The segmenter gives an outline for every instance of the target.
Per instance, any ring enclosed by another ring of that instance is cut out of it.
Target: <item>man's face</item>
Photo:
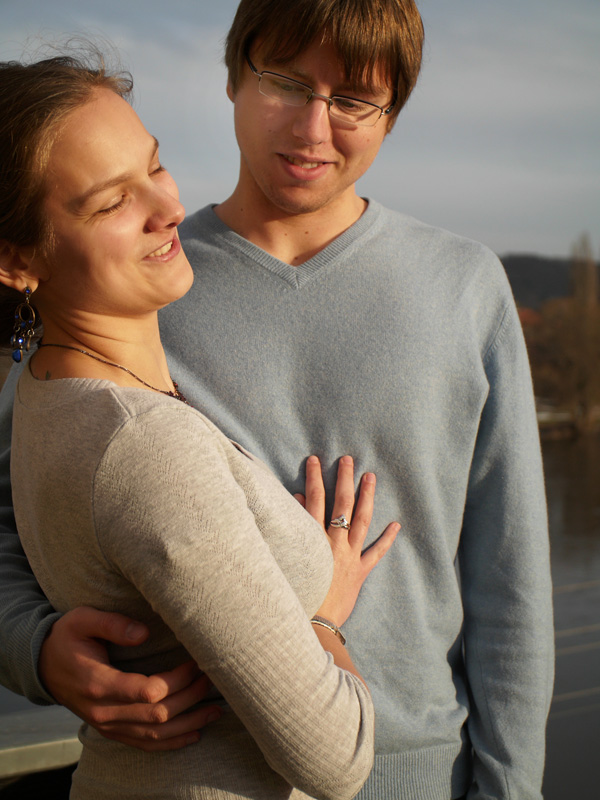
[[[325,208],[342,214],[356,203],[354,184],[367,170],[377,154],[386,134],[386,117],[381,117],[373,127],[347,125],[330,120],[327,101],[317,98],[300,107],[287,105],[259,93],[257,78],[247,66],[235,96],[229,86],[228,93],[235,105],[235,129],[241,153],[240,188],[255,208],[264,208],[268,215],[295,215],[315,212]],[[303,82],[324,96],[342,95],[354,97],[387,107],[392,99],[392,92],[383,79],[373,94],[348,85],[334,49],[328,45],[313,44],[297,58],[285,63],[266,63],[261,56],[260,47],[253,48],[250,56],[258,71],[269,70]]]

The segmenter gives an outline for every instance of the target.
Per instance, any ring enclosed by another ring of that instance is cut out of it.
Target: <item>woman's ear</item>
[[[34,267],[35,248],[21,248],[4,240],[0,240],[0,282],[9,287],[21,292],[28,286],[33,292],[38,287],[40,280],[38,272]]]

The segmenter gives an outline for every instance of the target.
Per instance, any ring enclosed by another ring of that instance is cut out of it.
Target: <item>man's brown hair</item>
[[[394,107],[387,120],[390,129],[416,83],[420,70],[424,35],[421,17],[413,0],[241,0],[226,40],[225,61],[229,74],[229,82],[235,94],[252,45],[258,42],[262,58],[269,64],[293,60],[316,41],[333,45],[338,54],[347,79],[351,85],[367,90],[376,86],[383,78],[393,90]]]

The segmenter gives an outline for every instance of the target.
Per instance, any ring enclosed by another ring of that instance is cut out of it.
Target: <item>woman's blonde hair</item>
[[[34,245],[44,254],[52,246],[52,228],[44,214],[43,207],[46,194],[46,171],[51,149],[63,123],[70,113],[91,99],[94,91],[100,88],[109,89],[125,99],[131,94],[133,83],[130,74],[122,71],[109,72],[104,56],[94,44],[79,40],[70,44],[67,52],[30,63],[12,61],[0,63],[0,241],[19,247]],[[15,290],[0,284],[0,347],[7,345],[12,329],[15,306],[23,300],[23,296]]]
[[[109,89],[123,97],[129,97],[133,84],[130,74],[122,72],[109,74],[103,54],[89,42],[85,45],[78,44],[77,55],[65,53],[31,63],[12,61],[0,63],[0,239],[19,246],[34,245],[47,246],[50,232],[42,210],[46,189],[45,181],[47,164],[52,146],[64,120],[73,111],[90,100],[94,91],[99,88]]]

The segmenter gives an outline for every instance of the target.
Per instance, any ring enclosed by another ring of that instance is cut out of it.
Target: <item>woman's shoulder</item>
[[[136,388],[112,387],[103,398],[99,393],[95,399],[97,404],[113,417],[124,436],[152,436],[155,443],[157,438],[170,442],[182,443],[191,440],[197,447],[199,438],[212,446],[228,441],[224,434],[201,412],[179,398],[167,395]]]
[[[120,387],[110,381],[84,378],[72,378],[48,381],[37,380],[26,370],[21,377],[15,399],[16,418],[23,423],[20,428],[39,431],[51,427],[66,448],[78,442],[87,442],[88,451],[103,451],[115,440],[135,442],[136,449],[180,446],[187,450],[192,444],[197,448],[203,440],[207,447],[222,447],[228,440],[210,420],[191,406],[175,397],[141,388]]]
[[[178,473],[183,465],[194,464],[194,472],[204,475],[225,472],[237,472],[238,462],[249,460],[208,417],[190,405],[176,398],[144,390],[118,388],[105,398],[102,404],[105,413],[112,416],[111,433],[105,440],[105,452],[104,461],[130,462],[130,454],[140,459],[163,460],[172,464]]]

